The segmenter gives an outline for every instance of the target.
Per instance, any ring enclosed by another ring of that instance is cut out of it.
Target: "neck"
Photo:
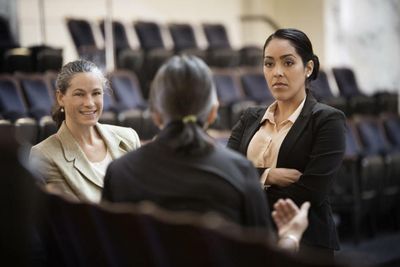
[[[299,106],[306,96],[305,90],[302,90],[301,93],[300,93],[293,98],[289,100],[283,101],[277,101],[277,108],[275,112],[275,116],[280,118],[284,120],[288,118]]]
[[[66,125],[69,130],[76,141],[80,144],[93,145],[95,142],[99,137],[99,136],[95,128],[95,126],[82,126],[80,127],[72,123],[68,123],[66,120]]]

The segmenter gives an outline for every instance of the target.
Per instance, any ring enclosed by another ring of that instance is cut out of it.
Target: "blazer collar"
[[[94,171],[90,164],[88,159],[76,140],[74,138],[64,121],[57,133],[58,139],[60,140],[63,150],[65,159],[69,162],[73,162],[74,166],[84,177],[100,187],[104,187],[102,183],[100,183],[101,179],[96,179],[97,175]],[[125,151],[120,148],[121,143],[123,142],[119,136],[108,130],[101,124],[97,123],[95,127],[98,131],[106,144],[107,148],[111,155],[113,159],[114,159],[122,155]]]
[[[297,141],[298,139],[309,122],[313,108],[317,102],[310,92],[307,89],[307,94],[305,102],[302,110],[300,114],[290,130],[283,141],[280,148],[278,157],[277,166],[279,166],[281,160],[286,158],[291,149]]]

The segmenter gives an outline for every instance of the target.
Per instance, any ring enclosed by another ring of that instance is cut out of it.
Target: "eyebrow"
[[[295,58],[297,58],[295,55],[291,54],[287,54],[280,56],[280,59],[283,59],[287,57],[291,56]],[[264,59],[268,58],[269,59],[273,59],[273,57],[269,56],[265,56]]]

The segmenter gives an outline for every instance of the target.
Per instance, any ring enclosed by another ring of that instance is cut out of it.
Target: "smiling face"
[[[85,73],[78,73],[73,76],[64,95],[59,91],[57,91],[57,100],[60,106],[64,107],[66,124],[69,125],[78,127],[87,126],[94,126],[97,122],[102,112],[103,106],[103,86],[101,77],[94,73],[89,72]]]
[[[313,61],[310,61],[304,64],[300,55],[296,51],[292,44],[288,40],[284,39],[274,38],[267,45],[264,52],[264,75],[272,94],[276,100],[286,102],[298,102],[304,99],[306,93],[305,90],[305,81],[308,75],[312,74],[313,66]]]

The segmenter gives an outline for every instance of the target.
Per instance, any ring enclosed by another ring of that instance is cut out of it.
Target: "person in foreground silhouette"
[[[259,183],[258,174],[251,162],[241,155],[219,144],[205,133],[205,128],[215,120],[218,107],[217,95],[210,70],[202,60],[192,56],[175,56],[163,65],[158,72],[153,82],[150,93],[150,105],[154,122],[160,127],[161,131],[155,140],[127,154],[111,163],[106,172],[102,197],[103,201],[137,203],[143,201],[151,201],[168,210],[181,211],[191,211],[201,213],[216,212],[231,221],[243,226],[261,228],[269,230],[272,238],[272,224],[265,195]],[[278,227],[279,246],[294,250],[298,248],[300,239],[308,223],[307,218],[309,203],[305,203],[300,210],[292,201],[283,199],[276,203],[273,217]]]

